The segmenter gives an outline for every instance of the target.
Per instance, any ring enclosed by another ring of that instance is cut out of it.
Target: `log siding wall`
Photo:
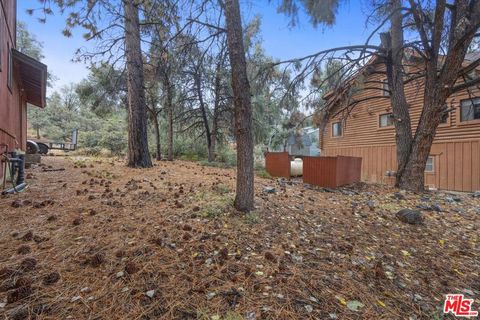
[[[341,155],[362,157],[362,181],[385,183],[394,184],[394,177],[385,176],[387,171],[396,171],[396,161],[395,130],[393,126],[380,129],[378,115],[391,112],[390,99],[376,99],[358,104],[343,122],[343,135],[339,137],[332,137],[332,124],[346,117],[340,115],[330,120],[320,138],[321,142],[322,155],[329,156]],[[460,110],[461,100],[474,96],[480,96],[480,91],[476,90],[469,93],[467,91],[458,93],[447,100],[448,109],[452,109],[449,114],[446,123],[439,125],[431,151],[431,155],[434,159],[434,172],[425,174],[426,180],[426,185],[436,188],[449,190],[466,191],[480,190],[480,120],[465,122],[460,122]],[[416,129],[422,111],[423,97],[423,86],[417,82],[406,85],[407,100],[410,106],[410,112],[413,130]],[[380,83],[377,90],[367,90],[361,91],[354,96],[359,99],[373,95],[381,96]],[[378,75],[371,75],[368,80],[384,80]]]

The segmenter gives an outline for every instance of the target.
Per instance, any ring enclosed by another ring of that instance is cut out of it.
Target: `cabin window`
[[[343,135],[343,131],[342,124],[341,122],[337,122],[332,124],[332,136],[335,137],[339,137]]]
[[[382,88],[383,88],[382,92],[383,96],[390,96],[390,90],[389,85],[387,80],[384,80],[382,84]]]
[[[379,115],[379,127],[381,128],[393,126],[394,124],[393,119],[394,121],[394,117],[392,113],[386,113],[388,114],[383,114]]]
[[[7,86],[10,91],[12,90],[13,76],[13,60],[10,44],[8,44],[8,62],[7,69],[8,67],[7,74]]]
[[[473,120],[480,119],[480,98],[473,98],[475,99],[462,100],[461,103],[461,121],[468,121]]]
[[[427,159],[425,170],[425,172],[434,172],[434,158],[433,156],[429,156]]]

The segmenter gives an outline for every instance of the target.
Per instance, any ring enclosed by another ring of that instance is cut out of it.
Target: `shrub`
[[[233,167],[237,165],[236,161],[237,155],[236,151],[232,149],[228,146],[221,146],[218,150],[217,152],[216,159],[217,162],[225,163],[228,167]]]
[[[254,147],[254,166],[255,170],[261,170],[265,168],[265,157],[264,153],[266,149],[263,145],[258,145]]]
[[[262,178],[268,179],[272,179],[271,175],[264,169],[258,169],[260,170],[256,170],[257,177],[258,176]]]

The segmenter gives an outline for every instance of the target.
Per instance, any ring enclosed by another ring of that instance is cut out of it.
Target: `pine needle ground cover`
[[[97,158],[46,157],[43,164],[28,171],[29,191],[18,195],[0,198],[0,315],[14,319],[404,319],[442,319],[443,302],[447,293],[461,293],[474,300],[474,311],[480,307],[480,199],[468,194],[454,194],[439,192],[419,194],[407,193],[386,186],[362,184],[336,190],[312,188],[300,182],[256,178],[256,210],[246,215],[236,212],[233,208],[235,173],[233,169],[209,167],[188,161],[158,162],[153,168],[145,170],[126,168],[122,161]],[[395,213],[404,208],[419,209],[423,216],[423,224],[413,225],[399,221]]]

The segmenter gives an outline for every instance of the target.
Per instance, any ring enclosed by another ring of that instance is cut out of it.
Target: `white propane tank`
[[[303,160],[299,158],[295,158],[294,161],[291,161],[291,176],[302,176],[303,174]]]

